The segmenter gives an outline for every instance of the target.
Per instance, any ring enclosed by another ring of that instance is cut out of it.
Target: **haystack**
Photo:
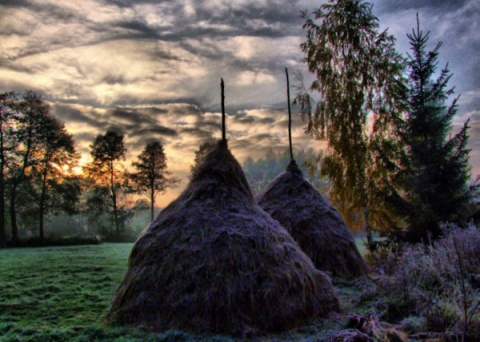
[[[309,259],[285,230],[256,204],[240,166],[228,149],[224,138],[215,150],[209,153],[194,175],[186,190],[160,213],[158,217],[136,242],[131,253],[127,272],[119,287],[108,316],[112,323],[159,331],[178,329],[200,333],[220,333],[238,335],[276,331],[302,325],[339,309],[339,302],[328,276],[317,270]]]
[[[329,272],[332,276],[346,278],[353,278],[367,275],[368,269],[356,246],[354,239],[348,227],[338,211],[333,208],[330,204],[303,176],[301,171],[294,160],[292,159],[285,172],[276,177],[268,186],[266,190],[257,197],[259,205],[285,228],[310,258],[318,269]]]
[[[367,267],[357,248],[353,237],[348,227],[339,213],[329,203],[303,176],[294,159],[291,138],[291,121],[290,102],[288,90],[288,73],[286,69],[287,81],[287,89],[289,109],[289,142],[291,161],[285,172],[276,177],[268,186],[266,190],[257,196],[258,204],[285,228],[310,258],[318,269],[329,272],[334,276],[345,278],[353,278],[366,275],[368,271]]]

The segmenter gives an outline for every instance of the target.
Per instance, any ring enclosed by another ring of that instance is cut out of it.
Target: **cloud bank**
[[[229,145],[241,161],[249,155],[260,157],[270,148],[286,149],[286,96],[284,68],[288,67],[292,74],[297,70],[306,71],[299,45],[305,39],[299,11],[316,9],[326,1],[296,0],[179,1],[173,0],[86,0],[81,2],[44,0],[3,0],[0,5],[0,92],[35,90],[52,104],[52,110],[74,135],[84,163],[89,159],[89,146],[97,134],[113,129],[125,133],[129,158],[134,158],[148,141],[158,138],[165,146],[170,170],[186,180],[197,147],[206,139],[220,136],[220,77],[225,78]],[[396,36],[398,52],[407,53],[409,48],[406,36],[416,25],[417,12],[424,31],[431,31],[430,48],[441,40],[440,68],[448,62],[454,75],[450,83],[461,96],[459,113],[455,121],[456,128],[470,117],[473,173],[480,173],[480,34],[480,3],[476,0],[419,0],[413,1],[373,0],[373,11],[380,18],[380,26]],[[324,144],[309,139],[303,132],[303,124],[297,115],[294,122],[294,140],[298,148],[321,148]]]

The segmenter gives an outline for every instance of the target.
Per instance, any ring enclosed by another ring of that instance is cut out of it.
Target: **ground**
[[[14,248],[0,251],[0,341],[194,341],[233,341],[233,338],[225,336],[199,336],[177,331],[171,331],[159,334],[137,331],[129,329],[109,327],[104,324],[104,317],[113,298],[115,290],[122,279],[127,267],[128,256],[133,244],[105,244],[97,245],[68,247]],[[379,322],[375,314],[381,309],[381,301],[375,287],[375,280],[367,279],[345,282],[334,278],[334,284],[337,289],[345,310],[340,314],[335,314],[320,322],[315,322],[310,326],[276,335],[263,336],[255,339],[266,341],[318,341],[331,340],[340,330],[344,334],[352,334],[361,331],[378,339],[383,339],[390,330],[395,330],[397,326]]]

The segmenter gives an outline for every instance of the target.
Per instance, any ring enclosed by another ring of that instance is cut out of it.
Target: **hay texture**
[[[339,213],[329,203],[309,182],[304,179],[301,171],[293,159],[285,171],[272,181],[264,192],[258,195],[257,199],[259,205],[285,228],[310,258],[318,269],[329,273],[333,276],[349,279],[366,275],[368,269],[357,248],[353,237],[348,227]]]
[[[301,325],[339,309],[339,303],[328,276],[317,270],[309,259],[285,230],[256,204],[240,166],[228,149],[225,141],[221,141],[218,147],[210,153],[198,169],[186,190],[174,201],[162,211],[146,232],[136,241],[130,256],[128,270],[119,288],[108,316],[114,324],[127,325],[158,331],[178,329],[202,333],[222,333],[234,335],[241,335],[282,330]]]

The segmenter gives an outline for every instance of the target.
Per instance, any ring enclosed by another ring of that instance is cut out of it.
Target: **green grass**
[[[115,290],[121,281],[126,270],[128,257],[132,244],[105,244],[101,245],[68,247],[22,248],[0,250],[0,341],[132,341],[155,340],[190,340],[189,335],[171,331],[163,334],[149,334],[123,328],[108,327],[104,323],[105,315],[113,298]]]
[[[127,259],[133,244],[106,244],[99,245],[78,246],[66,247],[20,248],[0,250],[0,341],[40,341],[44,342],[53,341],[219,341],[231,341],[235,339],[224,336],[200,336],[178,331],[170,331],[159,334],[138,331],[134,329],[111,327],[105,324],[105,316],[113,299],[116,288],[120,283],[127,268]],[[259,340],[268,341],[307,341],[319,338],[330,331],[340,328],[344,323],[336,318],[332,321],[316,322],[311,326],[294,331],[288,331],[279,335],[264,336]],[[356,298],[358,289],[354,288],[341,290],[339,294],[348,309],[351,305],[349,298]]]

